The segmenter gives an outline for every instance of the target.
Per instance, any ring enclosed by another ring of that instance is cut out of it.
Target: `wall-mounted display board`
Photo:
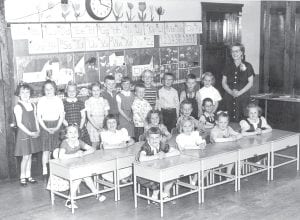
[[[175,83],[182,83],[187,73],[194,73],[198,78],[202,72],[202,60],[200,40],[200,35],[202,31],[202,26],[200,21],[183,22],[168,22],[144,23],[140,22],[122,23],[38,23],[10,24],[13,41],[14,53],[16,68],[18,77],[17,81],[22,81],[30,83],[36,88],[36,96],[40,95],[38,87],[47,79],[53,80],[62,88],[70,81],[74,81],[81,86],[85,86],[96,81],[103,82],[105,75],[114,75],[118,83],[124,75],[131,77],[133,81],[138,81],[143,70],[150,69],[155,72],[155,82],[160,84],[163,74],[167,72],[173,72],[176,78]]]

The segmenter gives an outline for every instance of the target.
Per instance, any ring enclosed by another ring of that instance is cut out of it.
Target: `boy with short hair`
[[[150,110],[152,110],[152,108],[148,101],[144,99],[145,91],[145,85],[140,83],[135,85],[135,95],[136,95],[132,105],[133,118],[134,126],[134,135],[137,142],[139,140],[139,136],[143,134],[144,132],[144,127],[147,115]]]
[[[116,85],[114,76],[110,75],[106,75],[104,79],[104,84],[105,90],[101,93],[102,97],[108,101],[110,107],[109,112],[109,114],[113,114],[116,115],[117,119],[119,117],[119,113],[116,98],[117,93],[116,90]]]
[[[174,75],[171,73],[165,73],[164,75],[163,82],[164,86],[158,91],[159,95],[159,106],[161,109],[162,114],[163,118],[163,123],[171,133],[172,128],[176,127],[176,119],[178,118],[179,114],[179,99],[177,90],[172,87],[172,86],[174,79]]]
[[[198,111],[197,92],[198,88],[197,84],[196,77],[194,74],[188,74],[186,77],[185,90],[182,91],[180,95],[180,102],[182,102],[184,100],[188,100],[191,104],[193,109],[191,115],[192,116],[196,119],[198,119]]]

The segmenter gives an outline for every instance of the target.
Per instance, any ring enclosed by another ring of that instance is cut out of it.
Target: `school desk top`
[[[266,100],[282,101],[293,102],[300,102],[300,95],[281,94],[266,93],[263,93],[259,94],[251,95],[252,98]]]

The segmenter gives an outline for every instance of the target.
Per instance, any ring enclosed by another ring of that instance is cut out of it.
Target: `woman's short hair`
[[[116,120],[117,124],[117,127],[119,125],[119,121],[116,115],[114,114],[109,114],[104,118],[103,123],[103,127],[104,129],[108,129],[107,125],[107,121],[112,119]]]
[[[15,94],[17,96],[21,95],[20,94],[21,89],[25,90],[29,90],[30,92],[30,96],[32,96],[34,91],[32,87],[27,83],[24,83],[22,82],[18,84],[16,89]]]
[[[203,73],[203,74],[201,78],[201,83],[204,84],[204,79],[206,76],[211,77],[212,83],[213,86],[215,83],[215,79],[214,75],[210,72],[207,72]]]
[[[54,92],[55,96],[57,93],[57,89],[58,91],[56,83],[54,81],[50,80],[46,80],[43,85],[42,88],[42,94],[45,95],[45,88],[47,84],[53,85],[51,86],[54,88]]]
[[[249,112],[251,108],[256,108],[258,112],[258,114],[259,118],[262,114],[262,111],[261,106],[260,108],[257,104],[253,103],[249,103],[246,107],[244,113],[245,116],[248,117],[249,117]]]
[[[182,119],[179,124],[179,132],[182,133],[183,131],[183,127],[185,123],[189,121],[190,123],[191,121],[192,130],[194,130],[195,126],[193,117],[192,116],[188,116],[188,117]]]
[[[158,110],[150,110],[147,115],[146,118],[146,122],[149,124],[151,124],[151,115],[154,114],[158,114],[159,118],[159,124],[162,123],[163,119],[162,121],[163,117],[162,119],[162,113]]]
[[[236,42],[232,44],[231,43],[230,49],[231,51],[233,47],[239,47],[244,56],[245,52],[245,47],[242,43]]]

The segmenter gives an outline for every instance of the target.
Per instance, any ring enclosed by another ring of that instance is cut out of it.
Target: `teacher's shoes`
[[[32,184],[36,184],[37,182],[34,178],[30,177],[28,179],[27,177],[27,182]]]
[[[20,181],[20,185],[24,187],[27,186],[27,182],[26,178],[21,178]]]
[[[71,209],[72,207],[71,200],[67,199],[69,200],[66,200],[65,205],[66,207]],[[77,206],[75,200],[73,203],[73,208],[76,209],[79,207]]]

